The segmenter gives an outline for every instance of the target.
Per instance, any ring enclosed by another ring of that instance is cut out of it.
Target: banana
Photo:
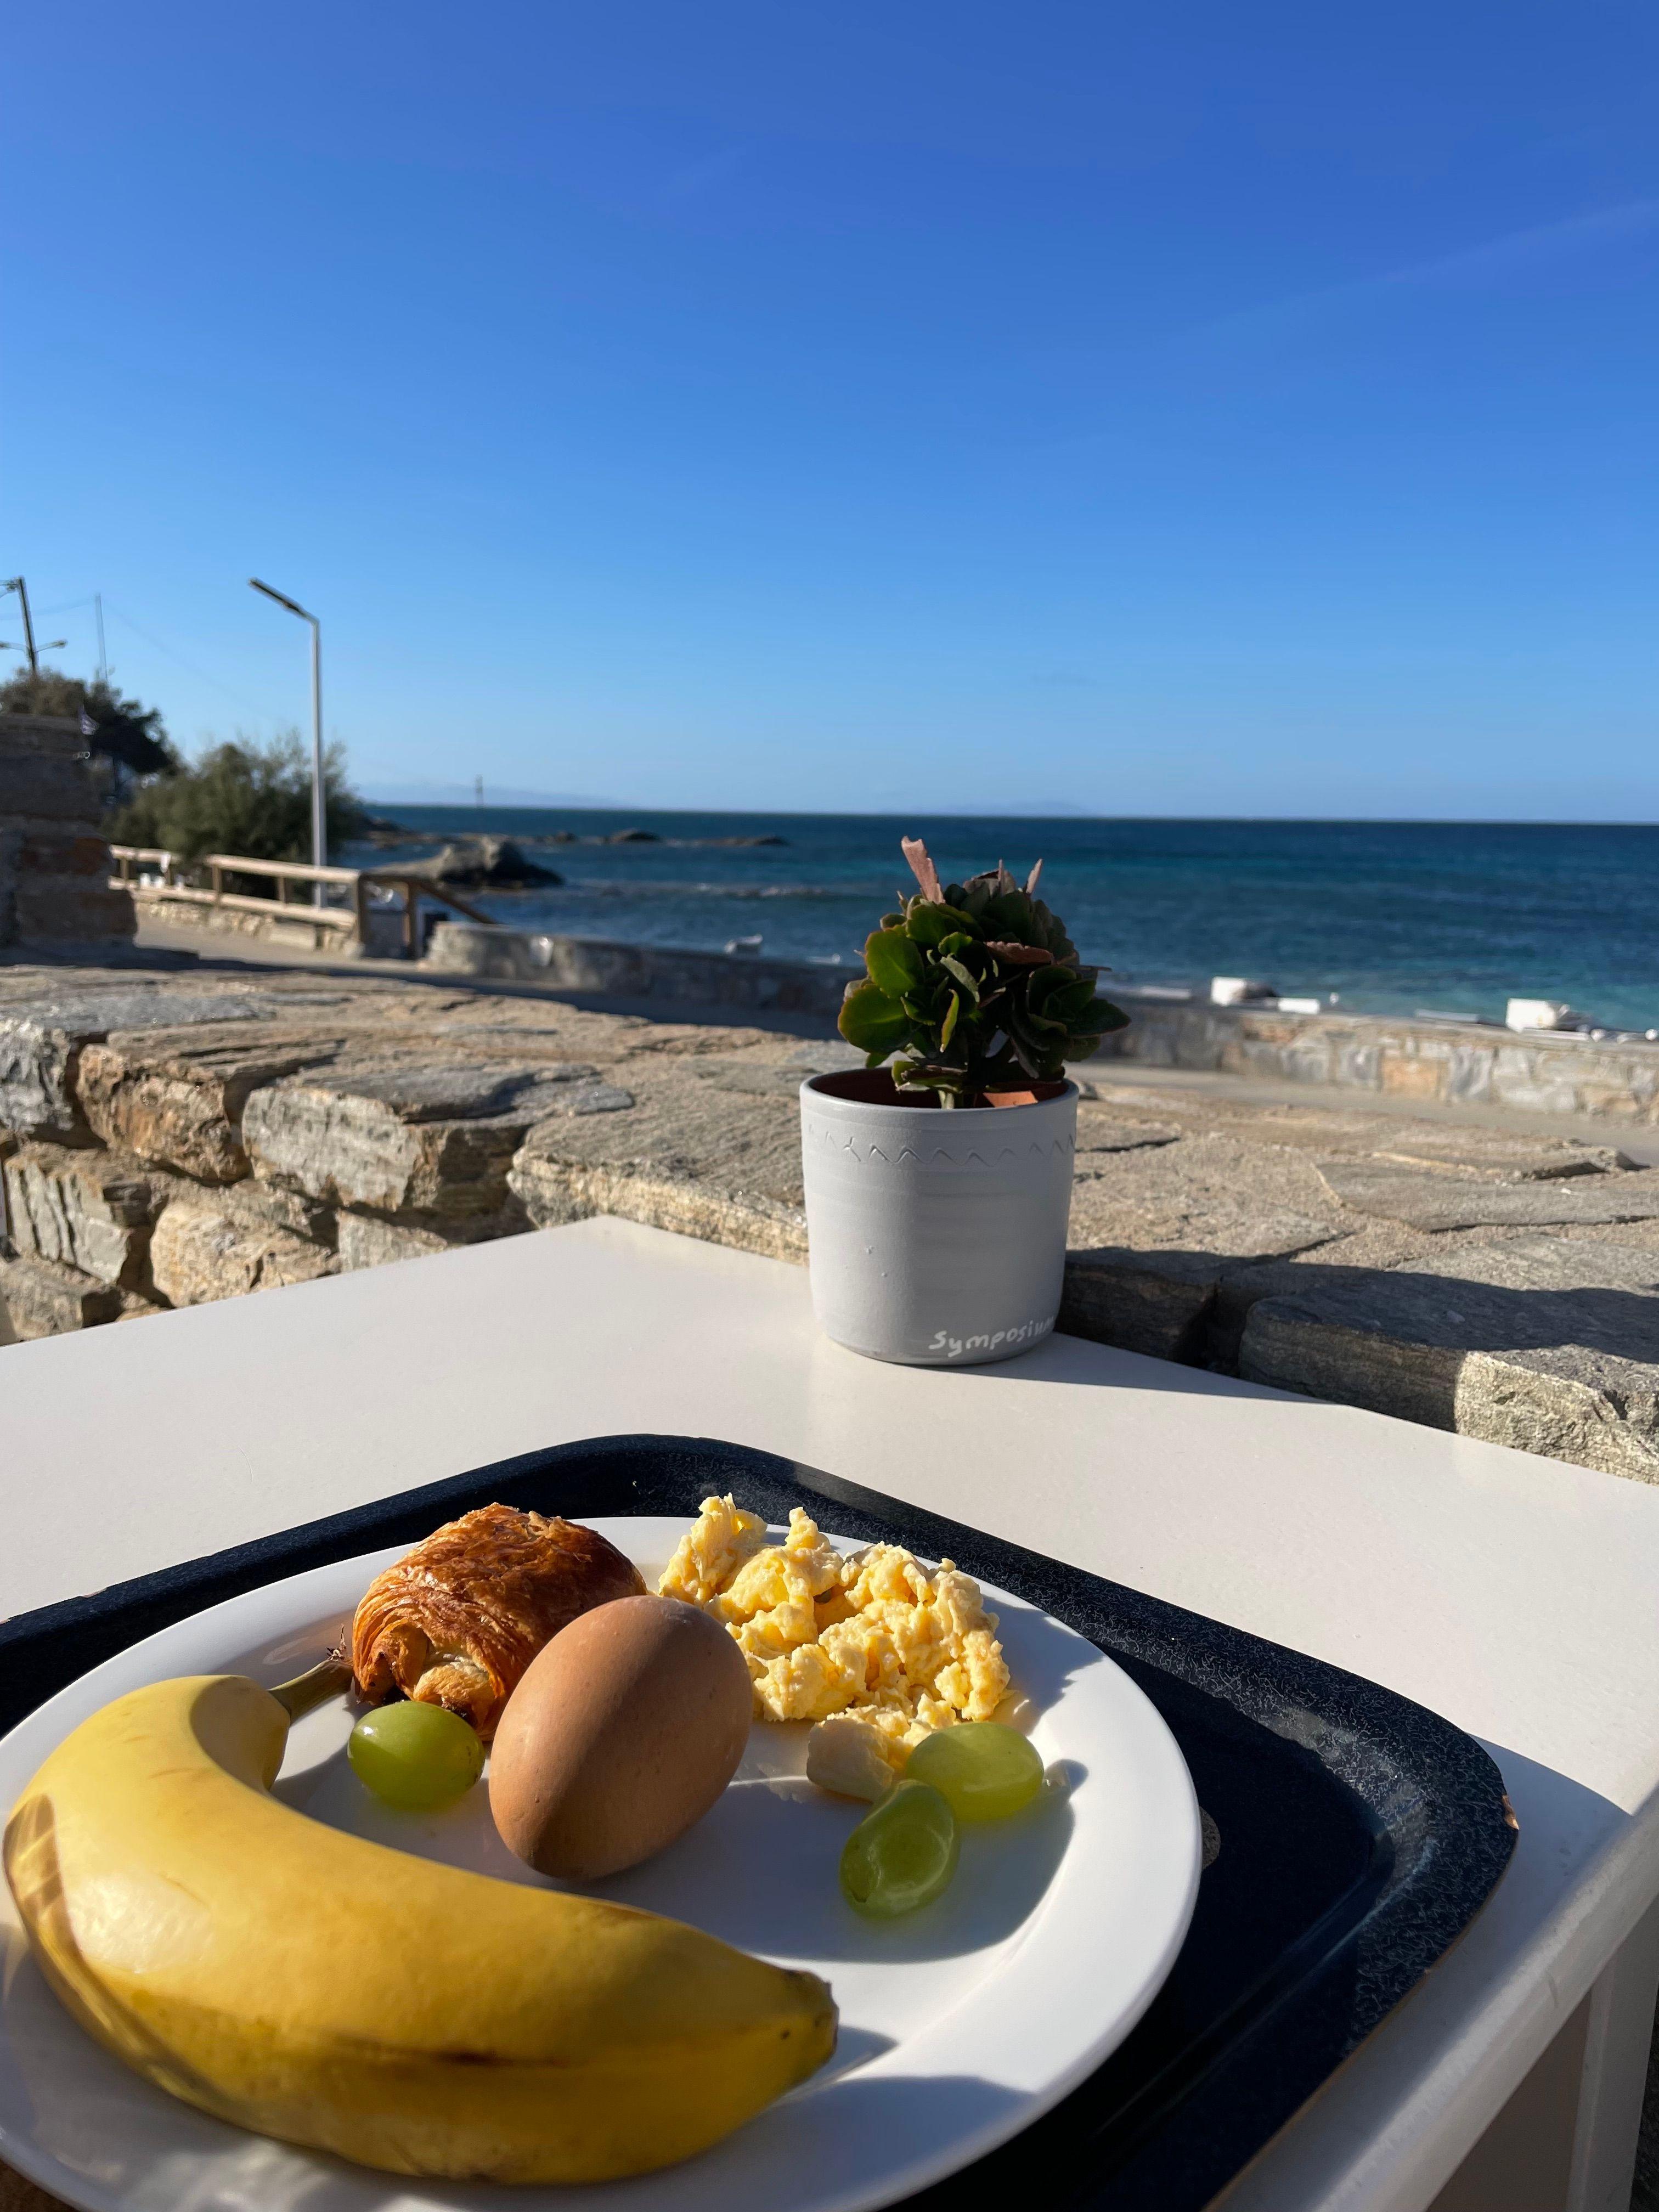
[[[3,1867],[40,1965],[68,2010],[100,2042],[157,2086],[225,2121],[398,2173],[513,2182],[592,2182],[647,2172],[705,2149],[814,2071],[835,2047],[836,2014],[828,1986],[811,1974],[779,1969],[678,1922],[597,1899],[521,1886],[426,1861],[319,1825],[270,1796],[293,1713],[315,1697],[283,1702],[242,1675],[169,1680],[126,1694],[85,1721],[53,1752],[20,1799],[4,1832]]]

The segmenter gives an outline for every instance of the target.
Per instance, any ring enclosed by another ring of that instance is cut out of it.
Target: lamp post
[[[25,580],[21,575],[0,583],[0,590],[17,592],[20,599],[25,637],[22,649],[26,652],[32,677],[39,675],[39,652],[64,647],[66,640],[51,641],[43,647],[38,647],[34,636]],[[0,650],[18,650],[15,645],[0,642]]]
[[[312,769],[312,831],[313,866],[321,867],[326,864],[326,828],[321,704],[320,656],[320,633],[319,619],[289,598],[258,579],[249,578],[250,586],[307,623],[312,627],[312,699],[313,720]],[[321,906],[324,902],[324,885],[320,880],[314,884],[313,903]]]

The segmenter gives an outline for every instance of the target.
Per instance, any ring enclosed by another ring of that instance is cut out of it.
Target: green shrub
[[[1063,926],[1035,893],[1042,863],[1039,860],[1023,889],[1003,866],[944,887],[921,840],[904,839],[902,848],[921,887],[866,940],[866,979],[848,985],[839,1018],[840,1031],[876,1068],[891,1057],[894,1080],[900,1088],[933,1090],[943,1108],[976,1103],[987,1091],[1018,1089],[1061,1077],[1066,1063],[1092,1055],[1104,1035],[1127,1025],[1128,1016],[1095,993],[1098,969],[1083,964]]]
[[[311,772],[309,750],[294,732],[264,745],[242,740],[216,744],[184,771],[142,789],[110,819],[108,833],[114,842],[170,849],[188,864],[213,851],[257,859],[308,861],[311,857]],[[346,782],[343,752],[331,746],[325,763],[325,815],[329,848],[361,834],[368,823],[364,809]]]

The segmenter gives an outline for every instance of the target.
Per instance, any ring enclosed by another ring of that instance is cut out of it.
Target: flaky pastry
[[[374,1579],[356,1608],[351,1635],[351,1664],[360,1695],[380,1703],[396,1692],[458,1712],[488,1741],[512,1691],[539,1650],[575,1617],[611,1600],[644,1593],[645,1584],[636,1568],[601,1534],[579,1524],[493,1503],[441,1528]]]

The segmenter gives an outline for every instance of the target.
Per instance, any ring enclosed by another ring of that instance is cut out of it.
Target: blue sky
[[[185,743],[304,720],[305,632],[245,586],[258,573],[324,616],[327,720],[366,789],[467,782],[654,804],[873,810],[1060,805],[1106,812],[1659,819],[1659,510],[1656,510],[1659,18],[1640,5],[1102,4],[640,0],[246,8],[65,0],[9,27],[0,573],[22,569],[66,665],[92,666],[92,592],[102,591],[116,680],[160,705]]]

